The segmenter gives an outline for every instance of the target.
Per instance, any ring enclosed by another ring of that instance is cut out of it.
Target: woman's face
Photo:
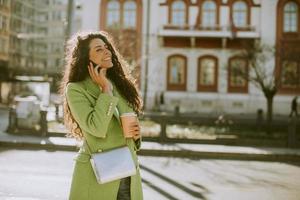
[[[103,68],[109,68],[113,66],[112,59],[112,55],[106,44],[105,45],[104,41],[99,38],[94,38],[96,39],[92,39],[89,45],[90,48],[89,53],[89,59],[98,65]]]

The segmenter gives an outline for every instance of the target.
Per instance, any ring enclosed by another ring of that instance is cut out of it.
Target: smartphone
[[[98,68],[97,70],[99,74],[101,67],[100,66],[97,65],[99,64],[97,64],[90,60],[90,61],[95,69],[97,66],[99,67]]]

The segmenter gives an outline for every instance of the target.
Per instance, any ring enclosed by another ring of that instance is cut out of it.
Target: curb
[[[34,143],[18,142],[14,142],[0,141],[0,147],[7,147],[19,149],[35,149],[44,150],[61,151],[78,151],[80,147],[68,145],[59,145],[48,143],[42,144]]]
[[[300,155],[294,154],[257,154],[235,153],[229,153],[215,152],[193,151],[185,151],[163,150],[157,150],[141,149],[138,153],[138,155],[149,156],[173,157],[185,158],[200,159],[214,159],[231,160],[264,161],[272,161],[293,162],[300,162]]]

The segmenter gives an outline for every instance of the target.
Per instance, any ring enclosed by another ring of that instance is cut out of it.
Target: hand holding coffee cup
[[[137,116],[135,113],[124,113],[120,116],[122,124],[123,132],[125,138],[133,138],[134,140],[138,140],[136,139],[140,138],[140,129]]]

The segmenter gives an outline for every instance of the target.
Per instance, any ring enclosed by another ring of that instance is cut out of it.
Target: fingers
[[[130,127],[129,132],[130,136],[134,138],[135,139],[140,137],[140,127],[138,123],[136,122],[134,122],[130,124]]]
[[[140,136],[140,131],[138,130],[134,130],[127,132],[125,137],[128,138],[139,138]]]
[[[136,140],[140,138],[141,136],[139,131],[135,132],[135,134],[133,135],[133,139]]]
[[[130,130],[133,131],[140,131],[140,128],[139,124],[133,123],[132,123],[130,127]]]
[[[103,83],[103,79],[105,79],[104,70],[106,69],[101,69],[101,67],[99,65],[95,67],[94,67],[92,63],[90,62],[88,66],[88,70],[91,77],[93,81],[99,85],[104,85]],[[100,71],[99,69],[100,67]]]
[[[95,71],[94,72],[93,64],[90,62],[88,66],[89,73],[93,81],[94,80],[95,82],[96,78]]]
[[[136,140],[139,138],[140,138],[140,126],[138,124],[134,124],[131,128],[132,128],[130,132],[130,133],[135,141]]]
[[[91,61],[88,66],[88,70],[91,77],[92,76],[91,67]]]

